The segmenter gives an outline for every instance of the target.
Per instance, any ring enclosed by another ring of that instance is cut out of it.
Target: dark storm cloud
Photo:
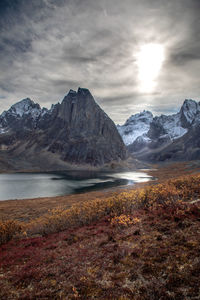
[[[189,63],[192,61],[200,60],[200,53],[184,53],[178,52],[180,53],[177,53],[171,56],[171,60],[173,64],[176,64],[181,66],[181,65]]]
[[[123,95],[113,96],[105,97],[102,99],[97,99],[100,105],[104,105],[105,106],[109,104],[110,106],[115,105],[116,108],[118,106],[121,107],[122,103],[124,101],[126,104],[127,106],[128,102],[132,102],[133,96],[133,94],[127,94],[123,93]],[[122,97],[123,99],[123,100],[122,102]]]
[[[72,81],[73,80],[57,79],[50,79],[49,82],[49,84],[54,86],[63,88],[67,86],[71,86],[75,84],[77,84],[79,83],[74,80]]]
[[[7,109],[11,104],[25,97],[30,97],[44,106],[48,106],[62,99],[70,88],[76,89],[80,86],[89,88],[102,108],[117,122],[124,122],[129,115],[145,109],[151,110],[156,114],[172,112],[179,107],[184,98],[200,98],[199,74],[200,70],[200,0],[194,0],[103,0],[99,1],[95,0],[0,0],[0,105],[1,110]],[[138,71],[136,61],[136,55],[140,46],[146,43],[161,43],[165,48],[166,57],[158,81],[156,89],[150,93],[142,93],[138,87]]]

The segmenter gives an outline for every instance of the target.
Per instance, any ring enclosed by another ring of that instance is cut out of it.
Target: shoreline
[[[27,222],[45,214],[50,210],[60,207],[67,209],[73,205],[79,202],[92,201],[98,198],[98,199],[112,196],[114,194],[125,191],[138,188],[144,186],[148,182],[138,183],[131,185],[127,185],[108,188],[95,191],[71,194],[67,195],[50,197],[42,197],[25,199],[21,199],[1,200],[0,203],[0,220],[14,219],[19,221],[23,221]],[[150,180],[148,183],[154,182]]]
[[[151,167],[155,169],[146,170],[148,175],[158,178],[156,181],[151,180],[147,182],[137,183],[133,185],[120,186],[104,189],[97,191],[93,191],[77,194],[73,194],[62,196],[48,197],[44,197],[28,199],[8,200],[4,200],[0,201],[0,219],[5,220],[12,219],[27,222],[45,214],[50,210],[60,207],[67,209],[78,202],[92,201],[98,198],[103,198],[111,196],[114,194],[125,191],[135,189],[149,185],[156,184],[160,183],[166,180],[184,175],[198,173],[200,172],[200,166],[199,162],[197,163],[186,162],[182,163],[178,163],[170,164],[163,166],[155,165]]]

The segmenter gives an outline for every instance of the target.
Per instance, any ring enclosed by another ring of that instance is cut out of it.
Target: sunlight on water
[[[116,173],[112,175],[115,178],[119,178],[128,180],[130,182],[127,184],[130,184],[142,182],[148,182],[152,177],[149,175],[143,172],[126,172],[122,173]]]

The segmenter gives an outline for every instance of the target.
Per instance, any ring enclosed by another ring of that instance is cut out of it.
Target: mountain
[[[36,103],[34,103],[31,99],[27,98],[11,106],[9,110],[8,111],[4,111],[0,116],[0,133],[2,133],[10,131],[11,129],[16,130],[20,128],[21,131],[24,128],[31,129],[35,128],[37,125],[37,120],[45,114],[48,110],[45,108],[41,109],[40,105]]]
[[[117,128],[119,132],[122,137],[125,144],[128,145],[132,144],[139,136],[145,136],[145,134],[149,131],[150,125],[153,120],[153,116],[151,112],[147,111],[143,111],[143,112],[133,115],[127,120],[123,126],[117,125]]]
[[[153,162],[155,161],[178,160],[185,160],[200,159],[200,139],[199,135],[200,125],[200,103],[190,99],[186,99],[178,113],[171,115],[164,115],[153,117],[151,113],[145,111],[139,114],[134,115],[129,118],[123,126],[117,126],[118,130],[121,135],[124,142],[127,146],[130,152],[139,159]]]
[[[110,163],[114,161],[120,161],[126,159],[126,149],[113,121],[107,115],[97,104],[88,89],[79,88],[77,92],[72,90],[65,96],[62,102],[52,106],[50,110],[41,107],[28,98],[21,101],[11,106],[10,110],[3,112],[0,116],[0,167],[19,170],[24,169],[38,168],[41,170],[65,169],[70,165],[83,165],[102,166]]]

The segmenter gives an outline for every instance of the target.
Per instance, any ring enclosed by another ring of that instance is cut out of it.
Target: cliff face
[[[126,157],[126,150],[123,142],[113,122],[97,104],[88,89],[79,88],[77,92],[70,90],[68,94],[63,100],[61,104],[53,105],[50,110],[40,108],[40,106],[29,99],[26,99],[14,105],[0,116],[0,146],[5,155],[6,151],[13,160],[18,156],[20,160],[30,161],[33,164],[38,164],[38,158],[42,154],[44,158],[46,153],[49,161],[57,160],[71,164],[101,166],[109,162],[124,160]]]

